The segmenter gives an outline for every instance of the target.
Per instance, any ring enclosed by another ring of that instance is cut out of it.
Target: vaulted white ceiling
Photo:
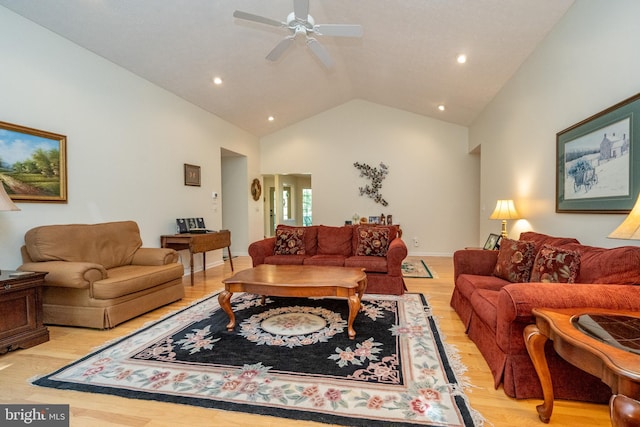
[[[318,36],[336,64],[332,70],[326,69],[303,43],[297,41],[276,63],[264,58],[280,40],[289,34],[288,30],[233,18],[234,9],[283,21],[293,9],[292,0],[1,0],[0,4],[208,111],[258,136],[262,136],[356,98],[463,125],[469,125],[543,39],[575,0],[310,0],[310,13],[316,23],[361,24],[364,36],[358,39]],[[461,53],[468,55],[467,64],[458,64],[455,58]],[[222,77],[224,84],[216,86],[211,81],[214,76]],[[445,112],[437,110],[440,103],[446,106]],[[269,115],[276,117],[273,122],[266,121]]]

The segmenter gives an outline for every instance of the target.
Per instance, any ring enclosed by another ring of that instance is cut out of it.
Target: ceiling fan
[[[296,38],[300,36],[305,36],[307,45],[325,67],[332,68],[333,62],[327,50],[314,36],[361,37],[363,32],[361,25],[343,24],[316,24],[312,16],[308,14],[309,10],[309,0],[294,0],[294,11],[288,15],[286,22],[283,22],[253,14],[236,10],[232,15],[237,18],[273,26],[286,28],[292,33],[276,45],[266,57],[267,60],[274,61],[278,60],[283,53],[291,46]]]

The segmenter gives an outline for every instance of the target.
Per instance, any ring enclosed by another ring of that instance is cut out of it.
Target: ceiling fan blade
[[[233,12],[233,16],[237,18],[269,25],[279,27],[286,27],[286,24],[282,22],[261,16],[237,10]]]
[[[314,30],[317,34],[322,35],[342,37],[361,37],[363,34],[363,30],[361,25],[339,24],[319,24],[314,26]]]
[[[294,36],[288,36],[278,43],[266,57],[266,59],[271,61],[275,61],[290,47],[294,40]]]
[[[309,13],[309,0],[294,0],[294,14],[296,19],[302,21],[307,21]]]
[[[327,68],[332,68],[334,64],[328,52],[322,44],[321,44],[314,38],[309,37],[306,42],[308,46],[317,57],[324,65]]]

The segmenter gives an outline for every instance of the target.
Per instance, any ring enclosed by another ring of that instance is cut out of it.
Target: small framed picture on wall
[[[189,164],[184,164],[184,185],[189,186],[201,186],[201,173],[200,166],[193,165]]]

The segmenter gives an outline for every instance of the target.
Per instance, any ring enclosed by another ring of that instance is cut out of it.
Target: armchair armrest
[[[43,262],[29,262],[22,265],[17,269],[21,271],[44,272],[48,273],[45,277],[45,286],[54,286],[74,288],[87,288],[95,281],[103,279],[107,277],[107,271],[102,265],[86,262],[48,261]]]
[[[275,243],[276,239],[275,236],[251,243],[248,249],[248,252],[252,259],[253,267],[264,263],[265,256],[273,255],[274,251]]]
[[[466,249],[456,251],[453,256],[454,272],[454,284],[460,274],[465,274],[489,276],[492,275],[498,258],[498,251],[477,249]]]
[[[386,257],[387,257],[387,273],[391,276],[402,276],[402,261],[407,257],[408,251],[406,245],[402,239],[398,237],[394,238],[389,245]]]
[[[178,261],[179,256],[176,250],[167,248],[148,248],[140,247],[134,254],[131,264],[134,265],[152,265],[156,266],[174,263]]]

